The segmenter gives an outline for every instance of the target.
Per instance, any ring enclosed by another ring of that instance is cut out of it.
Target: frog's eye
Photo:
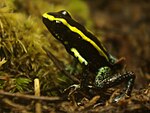
[[[61,14],[65,16],[67,16],[71,18],[70,14],[65,10],[59,12],[61,13]]]
[[[68,15],[68,12],[64,10],[65,11],[62,11],[63,16],[64,15]]]

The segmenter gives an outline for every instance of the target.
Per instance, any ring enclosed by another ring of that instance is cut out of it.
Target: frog
[[[125,82],[125,86],[122,94],[115,98],[115,102],[119,100],[126,95],[127,96],[131,96],[131,94],[134,84],[135,79],[135,75],[133,71],[128,71],[122,72],[125,64],[125,58],[123,57],[119,59],[118,59],[109,53],[104,46],[100,40],[91,32],[89,30],[74,19],[73,18],[69,12],[65,10],[60,10],[62,11],[54,12],[47,12],[42,15],[42,20],[44,24],[49,31],[65,48],[67,52],[71,55],[80,63],[83,70],[82,75],[81,82],[79,86],[76,87],[81,88],[93,87],[99,90],[106,89],[116,86],[122,83],[123,82]],[[93,73],[95,79],[93,85],[88,85],[88,79],[89,73]]]

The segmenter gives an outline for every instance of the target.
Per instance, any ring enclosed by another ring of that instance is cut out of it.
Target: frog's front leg
[[[108,88],[121,84],[123,82],[127,83],[126,84],[125,90],[123,94],[114,99],[114,101],[118,101],[121,98],[126,95],[130,96],[133,86],[134,82],[135,76],[133,72],[126,72],[122,74],[118,74],[120,73],[112,75],[111,70],[109,67],[103,67],[101,68],[100,68],[98,73],[95,79],[95,85],[97,88],[104,89]]]
[[[88,84],[88,80],[89,70],[84,68],[82,73],[81,76],[81,82],[78,84],[74,84],[65,89],[64,92],[66,92],[70,90],[72,90],[69,94],[69,96],[74,94],[74,92],[76,92],[78,90],[82,90],[83,92],[83,90],[88,92],[88,90],[93,88],[94,87]]]

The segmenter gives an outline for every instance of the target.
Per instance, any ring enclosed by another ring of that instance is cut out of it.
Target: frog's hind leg
[[[98,73],[98,74],[95,79],[95,85],[98,89],[101,88],[99,89],[104,89],[108,88],[121,84],[123,82],[127,83],[126,84],[126,86],[124,92],[124,93],[116,98],[115,99],[114,101],[117,101],[121,98],[126,95],[129,96],[130,96],[133,86],[135,78],[135,76],[133,72],[126,72],[122,74],[114,74],[112,77],[110,69],[109,70],[108,66],[106,72],[103,68],[103,72]]]

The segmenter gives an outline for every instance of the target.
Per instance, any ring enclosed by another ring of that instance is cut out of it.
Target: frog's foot
[[[75,92],[81,88],[80,84],[74,84],[68,87],[69,88],[64,89],[64,92],[68,92],[69,90],[69,94],[68,97],[69,97],[75,93]]]
[[[124,93],[118,94],[120,92],[117,92],[117,95],[114,91],[115,94],[112,94],[112,95],[109,101],[111,103],[118,103],[118,102],[126,99],[130,97],[129,95],[128,97],[128,95]]]
[[[64,90],[64,92],[69,91],[67,90],[74,89],[75,90],[80,89],[80,84],[74,84],[70,86]]]
[[[122,94],[120,95],[119,95],[114,98],[113,98],[112,102],[115,103],[119,102],[120,100],[125,99],[127,95],[126,94]]]
[[[76,93],[77,91],[81,92],[79,91],[83,92],[86,91],[90,92],[91,90],[95,89],[95,87],[91,85],[87,85],[86,89],[84,86],[84,88],[79,84],[74,84],[70,86],[63,91],[65,92],[69,92],[68,97],[70,97]]]

